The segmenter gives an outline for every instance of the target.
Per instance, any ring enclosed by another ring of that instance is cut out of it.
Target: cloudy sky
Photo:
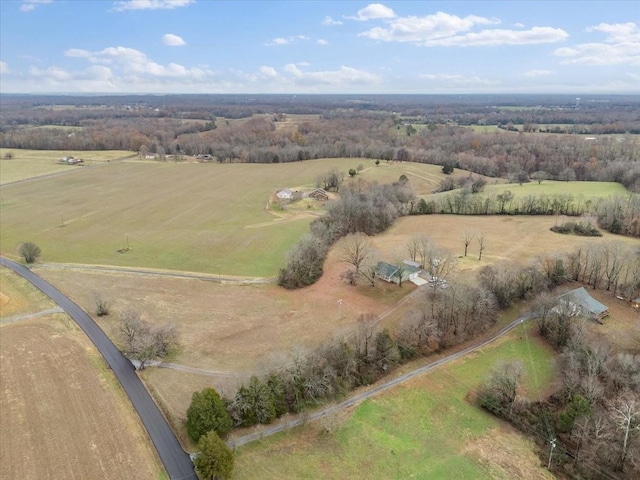
[[[640,3],[633,1],[391,1],[372,3],[364,1],[330,1],[108,0],[0,0],[0,93],[581,93],[640,93]]]

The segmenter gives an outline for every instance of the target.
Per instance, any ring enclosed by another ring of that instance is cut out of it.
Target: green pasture
[[[608,197],[614,195],[628,195],[629,193],[621,184],[614,182],[587,182],[573,181],[569,182],[546,180],[539,185],[537,181],[533,181],[520,185],[516,183],[507,184],[487,185],[484,190],[484,194],[490,194],[497,195],[509,189],[516,199],[530,195],[544,195],[571,194],[577,199],[579,197],[586,199],[596,199]]]
[[[55,173],[65,172],[94,164],[107,162],[133,156],[136,154],[129,151],[75,151],[33,150],[14,149],[0,148],[0,186],[13,182]],[[85,166],[65,165],[58,164],[58,160],[65,156],[81,157],[85,162]],[[13,154],[13,158],[9,159],[4,158],[9,151]]]
[[[366,401],[356,408],[351,417],[336,421],[337,425],[330,430],[304,426],[242,447],[237,452],[234,479],[249,479],[259,475],[261,479],[292,478],[318,479],[333,478],[367,479],[374,478],[397,479],[417,478],[426,479],[481,479],[510,478],[506,473],[480,460],[465,447],[481,438],[500,436],[501,422],[474,405],[469,395],[499,361],[519,360],[524,364],[523,394],[531,398],[541,395],[555,379],[553,352],[530,333],[532,326],[518,328],[506,340],[494,347],[488,347],[455,363],[433,371],[422,378]],[[530,444],[523,438],[516,436],[514,450],[530,452]]]
[[[280,188],[315,189],[317,176],[335,167],[344,172],[363,164],[362,178],[382,181],[397,180],[405,170],[404,165],[376,167],[372,159],[331,159],[272,165],[238,164],[209,164],[129,161],[104,164],[100,168],[74,167],[72,173],[3,186],[0,207],[2,221],[1,252],[15,258],[19,243],[32,240],[42,248],[42,261],[138,266],[249,276],[273,276],[284,263],[287,251],[306,233],[313,216],[280,212],[267,212],[268,198]],[[426,171],[433,167],[424,165]]]

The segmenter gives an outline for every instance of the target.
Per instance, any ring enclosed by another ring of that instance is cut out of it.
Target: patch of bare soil
[[[529,441],[523,441],[522,436],[505,424],[502,428],[492,428],[489,433],[480,438],[469,441],[462,452],[474,455],[490,472],[492,478],[499,479],[510,479],[531,480],[552,479],[557,478],[552,474],[540,468],[541,461],[535,453],[536,449],[535,445]]]
[[[640,351],[640,311],[633,308],[629,302],[616,298],[612,292],[604,290],[594,290],[586,287],[589,294],[609,308],[610,315],[604,318],[602,325],[592,322],[588,322],[588,328],[589,334],[595,337],[605,337],[617,351],[623,351],[636,352]]]
[[[138,417],[115,378],[84,334],[63,314],[3,327],[0,337],[0,423],[2,430],[0,437],[0,479],[112,479],[116,478],[157,479],[163,470]]]

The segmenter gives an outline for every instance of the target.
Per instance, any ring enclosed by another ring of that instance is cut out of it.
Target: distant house
[[[640,309],[640,297],[636,298],[637,299],[632,300],[631,304],[633,308]]]
[[[83,165],[85,161],[81,158],[76,158],[72,156],[67,156],[59,159],[58,163],[62,164],[71,165]]]
[[[318,188],[308,194],[308,197],[320,201],[325,201],[329,198],[328,194],[324,189]]]
[[[581,315],[590,318],[599,322],[604,318],[609,315],[609,308],[605,305],[599,302],[589,295],[587,291],[583,286],[558,297],[559,302],[568,308],[571,312],[573,316]]]
[[[286,199],[288,200],[293,199],[294,192],[290,189],[288,188],[287,188],[279,190],[276,194],[276,195],[278,199]]]
[[[208,154],[200,154],[196,155],[196,160],[200,161],[204,161],[207,162],[212,160],[213,159],[212,155]]]
[[[404,261],[402,266],[394,265],[384,262],[379,262],[376,266],[376,276],[387,282],[399,284],[402,279],[402,281],[415,279],[419,276],[421,269],[417,266],[408,265]]]

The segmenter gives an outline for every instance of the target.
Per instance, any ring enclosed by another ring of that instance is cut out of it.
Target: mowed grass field
[[[498,361],[520,360],[524,367],[523,387],[520,394],[532,399],[541,398],[555,381],[554,355],[550,348],[531,333],[531,326],[523,326],[496,344],[377,396],[346,412],[239,448],[237,452],[234,479],[251,479],[257,476],[263,479],[298,478],[313,479],[367,479],[374,478],[397,479],[549,479],[554,478],[536,456],[533,444],[503,422],[499,421],[473,404],[473,391]]]
[[[490,179],[482,192],[478,195],[495,197],[507,191],[513,192],[514,201],[529,196],[552,196],[569,194],[573,196],[573,203],[583,205],[587,201],[595,201],[599,199],[618,195],[627,196],[632,194],[620,184],[615,182],[564,182],[560,181],[546,180],[539,184],[538,182],[531,182],[520,185],[516,183],[496,182],[495,179]],[[436,200],[445,196],[457,194],[460,190],[454,190],[446,192],[439,193],[431,195],[431,199]],[[509,209],[509,204],[507,204],[505,209]]]
[[[118,160],[129,157],[135,156],[135,152],[125,151],[63,151],[41,150],[28,150],[0,148],[0,186],[10,183],[57,173],[66,173],[73,170],[96,164]],[[65,156],[71,156],[83,159],[85,163],[83,167],[75,165],[58,165],[58,160]],[[14,157],[6,160],[5,155],[10,152]]]
[[[82,331],[64,314],[54,314],[6,325],[0,325],[0,441],[0,479],[96,479],[135,478],[154,480],[167,479],[164,470],[140,421],[124,392],[102,358]],[[33,292],[26,292],[21,280],[11,272],[1,269],[0,276],[3,297],[2,318],[17,313],[36,313],[45,307]]]
[[[333,168],[345,172],[362,164],[361,178],[385,182],[397,180],[402,174],[407,174],[418,192],[431,191],[442,176],[439,167],[428,165],[402,164],[382,164],[377,167],[371,159],[331,159],[272,165],[171,163],[127,161],[103,165],[99,168],[77,167],[73,173],[3,186],[0,208],[3,230],[0,245],[2,253],[15,258],[20,242],[33,241],[43,249],[42,261],[138,266],[248,276],[274,276],[285,261],[287,251],[306,233],[314,212],[276,215],[266,209],[269,198],[279,189],[287,187],[299,190],[313,190],[317,176]]]

